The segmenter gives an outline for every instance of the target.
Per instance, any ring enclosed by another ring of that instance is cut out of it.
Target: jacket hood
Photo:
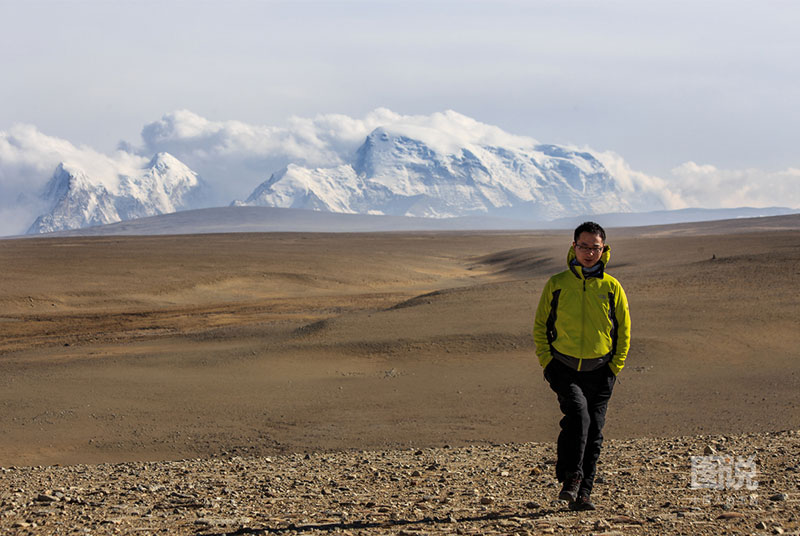
[[[582,265],[578,263],[574,245],[569,248],[567,259],[567,264],[570,270],[577,276],[583,280],[583,275],[582,270],[578,270],[577,267]],[[601,255],[599,262],[602,265],[601,276],[604,271],[610,259],[610,246],[606,244]]]

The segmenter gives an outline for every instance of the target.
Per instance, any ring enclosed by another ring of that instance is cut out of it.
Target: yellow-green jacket
[[[545,368],[553,358],[553,350],[573,360],[576,370],[595,368],[585,360],[604,358],[610,361],[609,366],[616,375],[623,368],[630,344],[630,317],[627,299],[624,290],[617,280],[604,272],[610,256],[610,248],[606,245],[600,260],[600,271],[594,276],[584,277],[582,268],[577,262],[574,247],[570,248],[567,258],[568,269],[551,277],[543,290],[536,313],[533,333],[539,362]]]

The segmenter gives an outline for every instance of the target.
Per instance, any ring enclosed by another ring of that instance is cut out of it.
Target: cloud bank
[[[726,208],[748,206],[756,207],[773,206],[784,206],[792,208],[800,208],[800,168],[792,168],[776,171],[766,171],[755,169],[733,170],[719,169],[712,165],[703,165],[692,162],[686,162],[672,170],[668,188],[687,206],[709,208]]]
[[[129,175],[144,166],[156,152],[168,152],[199,173],[211,190],[206,205],[224,206],[236,199],[244,199],[259,184],[291,162],[312,168],[334,167],[349,161],[368,134],[378,127],[421,140],[437,151],[448,153],[473,145],[487,145],[526,149],[539,144],[534,138],[514,135],[456,112],[448,111],[424,115],[404,115],[379,107],[361,119],[339,114],[324,114],[311,118],[291,117],[284,126],[255,125],[239,121],[213,121],[187,110],[174,111],[143,127],[138,144],[124,143],[113,154],[104,154],[85,146],[77,146],[68,141],[47,135],[30,125],[16,125],[0,133],[0,235],[22,233],[43,210],[38,195],[60,162],[82,169],[93,179],[114,191],[120,175]],[[668,177],[657,177],[630,168],[622,156],[613,152],[599,152],[586,147],[578,149],[592,153],[617,179],[623,191],[640,200],[639,210],[694,207],[719,208],[781,206],[800,208],[800,168],[792,168],[776,171],[720,169],[712,165],[688,162],[675,167]]]

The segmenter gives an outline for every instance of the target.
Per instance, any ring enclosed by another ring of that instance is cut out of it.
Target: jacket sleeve
[[[627,298],[623,288],[620,284],[616,293],[615,311],[617,323],[617,341],[616,350],[609,365],[614,374],[617,376],[624,366],[630,346],[630,337],[631,324],[629,308]]]
[[[545,286],[542,292],[536,312],[535,317],[533,333],[537,356],[541,366],[546,367],[553,358],[546,332],[547,330],[546,324],[550,313],[553,288],[552,278]]]

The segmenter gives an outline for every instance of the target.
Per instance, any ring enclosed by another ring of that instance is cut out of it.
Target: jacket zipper
[[[582,279],[583,287],[583,294],[581,304],[581,355],[585,355],[585,350],[584,346],[585,342],[585,330],[586,320],[585,316],[586,302],[586,279],[584,278]],[[578,364],[577,371],[581,371],[582,364],[583,358],[581,357]]]

